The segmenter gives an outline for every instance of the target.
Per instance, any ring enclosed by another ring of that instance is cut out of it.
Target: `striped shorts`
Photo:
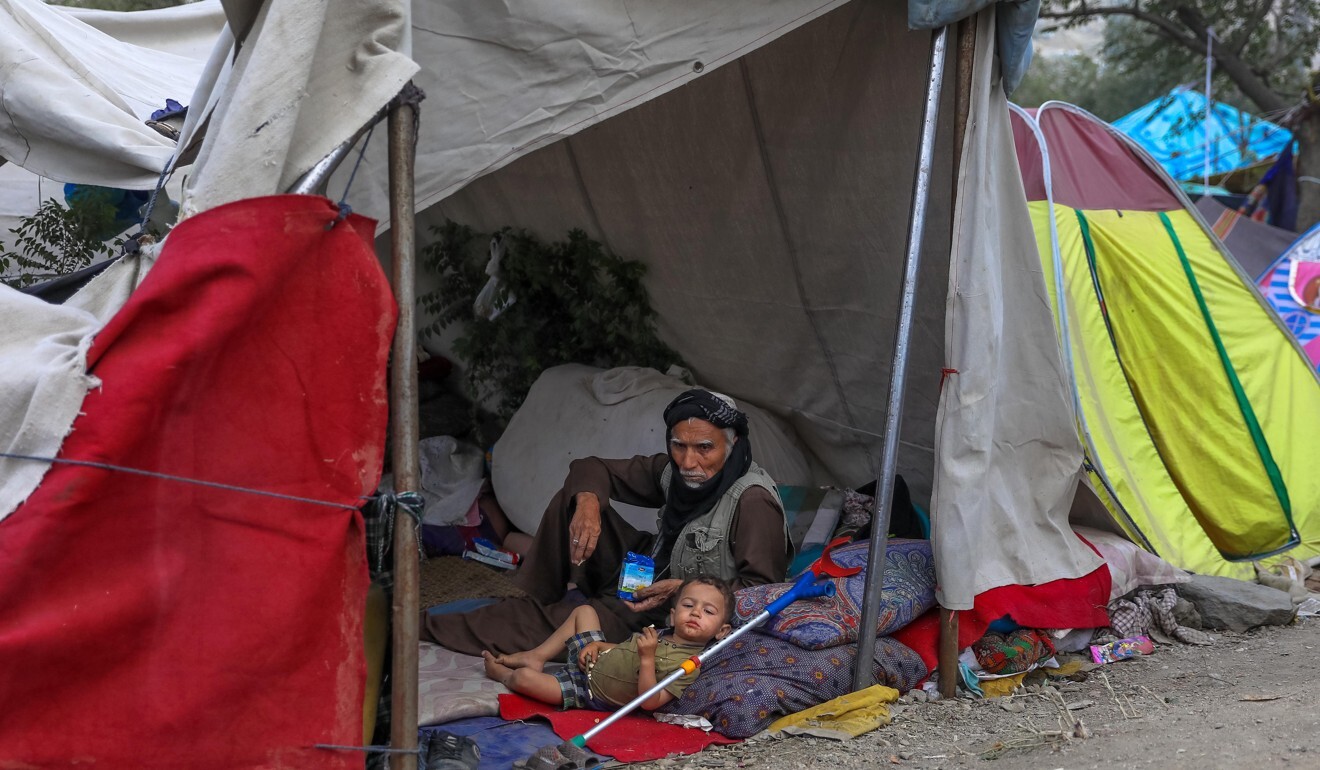
[[[572,636],[566,643],[567,655],[567,666],[552,674],[559,684],[562,697],[562,709],[587,709],[609,711],[618,708],[607,702],[592,696],[587,675],[578,665],[578,658],[582,650],[592,642],[605,642],[604,634],[596,629]]]

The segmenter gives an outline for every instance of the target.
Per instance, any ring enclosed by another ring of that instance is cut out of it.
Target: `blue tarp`
[[[1214,102],[1207,135],[1205,95],[1181,86],[1114,122],[1113,126],[1137,142],[1155,158],[1176,181],[1199,181],[1203,173],[1207,143],[1210,149],[1210,174],[1215,175],[1254,164],[1278,154],[1292,141],[1291,133],[1277,125],[1253,116],[1221,102]]]

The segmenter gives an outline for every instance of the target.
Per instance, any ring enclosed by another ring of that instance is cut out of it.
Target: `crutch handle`
[[[791,604],[799,599],[834,595],[836,590],[835,585],[831,580],[819,584],[815,584],[816,576],[813,572],[807,572],[800,577],[790,589],[766,607],[765,612],[772,616],[777,614]]]

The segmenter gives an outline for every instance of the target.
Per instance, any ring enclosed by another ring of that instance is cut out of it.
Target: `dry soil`
[[[1088,673],[1084,681],[1063,680],[1008,698],[916,702],[905,696],[895,708],[893,723],[848,742],[809,737],[761,738],[695,755],[634,766],[674,770],[710,768],[992,768],[996,770],[1154,767],[1204,770],[1218,768],[1320,768],[1320,619],[1311,618],[1283,627],[1264,627],[1244,633],[1216,632],[1213,646],[1160,645],[1153,655],[1105,665]]]

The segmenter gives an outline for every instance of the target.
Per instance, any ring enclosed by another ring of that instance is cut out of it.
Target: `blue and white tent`
[[[1152,101],[1116,121],[1112,125],[1138,143],[1160,163],[1176,181],[1199,181],[1203,173],[1207,146],[1210,152],[1210,174],[1215,175],[1258,163],[1277,154],[1292,141],[1291,133],[1282,127],[1220,102],[1213,102],[1207,127],[1205,95],[1180,85],[1167,94]]]

